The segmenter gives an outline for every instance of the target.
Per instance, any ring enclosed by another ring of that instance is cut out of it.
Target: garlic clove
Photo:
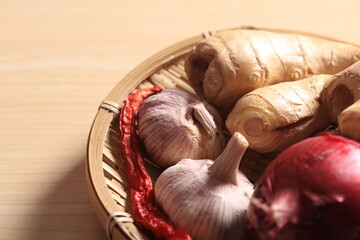
[[[209,158],[214,159],[220,154],[225,145],[225,139],[222,130],[222,120],[217,110],[199,97],[180,88],[171,88],[151,96],[144,100],[140,107],[137,115],[138,119],[138,131],[140,139],[143,141],[146,151],[153,162],[162,167],[168,167],[175,164],[184,158],[201,159]]]
[[[243,236],[246,225],[246,212],[253,190],[253,186],[241,172],[238,168],[242,157],[248,145],[246,140],[240,133],[235,133],[230,140],[222,154],[215,161],[204,159],[198,160],[184,159],[175,165],[165,170],[156,181],[155,188],[155,197],[158,204],[169,217],[176,226],[186,231],[195,239],[239,239]]]

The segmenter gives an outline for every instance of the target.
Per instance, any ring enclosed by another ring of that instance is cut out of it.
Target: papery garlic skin
[[[238,169],[241,158],[246,149],[247,145],[240,146],[239,144],[244,144],[243,139],[239,142],[240,134],[235,133],[222,154],[217,158],[215,162],[211,160],[197,160],[185,159],[164,171],[157,180],[155,186],[155,197],[158,204],[177,227],[186,231],[195,239],[205,240],[232,239],[242,239],[247,223],[246,212],[253,190],[253,186],[243,174]]]
[[[143,101],[138,112],[138,129],[139,137],[143,140],[146,151],[153,162],[162,167],[168,167],[175,164],[184,158],[201,159],[207,158],[212,159],[216,158],[221,152],[225,146],[225,142],[222,130],[222,120],[217,110],[199,97],[180,88],[171,88],[151,96]]]

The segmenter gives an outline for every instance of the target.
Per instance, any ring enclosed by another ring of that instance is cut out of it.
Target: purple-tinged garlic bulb
[[[162,167],[168,167],[173,165],[185,158],[200,159],[215,159],[222,151],[225,145],[224,136],[222,132],[222,120],[217,110],[199,97],[180,88],[171,88],[149,97],[143,101],[138,112],[138,129],[139,137],[143,140],[146,151],[153,162]]]
[[[253,190],[253,186],[246,177],[239,169],[239,165],[242,157],[248,146],[247,140],[239,133],[235,132],[223,152],[215,161],[203,159],[199,160],[184,159],[175,165],[168,168],[160,175],[156,182],[154,190],[156,202],[168,216],[175,226],[188,232],[193,239],[202,240],[240,239],[244,236],[247,222],[246,211],[248,207]]]

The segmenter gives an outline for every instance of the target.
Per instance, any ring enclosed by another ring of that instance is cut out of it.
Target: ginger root
[[[340,134],[358,141],[360,141],[360,61],[342,71],[334,75],[317,75],[301,80],[290,82],[285,82],[259,88],[247,94],[240,98],[228,116],[226,123],[228,130],[232,133],[237,131],[244,135],[249,142],[249,148],[261,153],[279,151],[283,150],[293,144],[318,132],[325,130],[331,124],[338,124],[338,129]]]
[[[239,132],[245,136],[249,142],[249,148],[261,153],[267,152],[280,151],[301,140],[323,130],[331,124],[326,113],[326,108],[321,104],[320,95],[325,85],[332,77],[332,75],[316,75],[305,79],[291,82],[285,82],[259,88],[245,95],[235,104],[226,121],[226,125],[230,133]]]
[[[335,75],[326,85],[321,95],[321,99],[324,103],[332,123],[338,124],[340,134],[358,141],[360,141],[360,61]]]
[[[282,82],[303,79],[313,75],[338,73],[360,59],[360,47],[351,44],[347,44],[322,38],[293,34],[277,33],[269,31],[255,30],[230,30],[217,33],[199,42],[189,53],[185,63],[185,69],[189,79],[197,93],[202,96],[211,104],[227,114],[240,97],[257,88]]]
[[[340,133],[340,134],[353,139],[360,142],[360,100],[359,100],[347,108],[340,114],[338,118],[338,122]]]

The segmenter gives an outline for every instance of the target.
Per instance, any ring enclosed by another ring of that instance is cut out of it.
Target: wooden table
[[[158,51],[176,42],[208,30],[214,30],[244,25],[301,30],[322,34],[348,41],[360,43],[359,21],[360,1],[356,0],[329,1],[323,0],[229,1],[137,1],[104,0],[100,1],[80,0],[65,1],[45,0],[22,1],[18,0],[0,0],[0,228],[0,239],[50,239],[54,240],[61,239],[105,239],[105,233],[96,216],[87,194],[84,165],[87,137],[93,119],[100,103],[115,84],[128,72],[142,61]]]

